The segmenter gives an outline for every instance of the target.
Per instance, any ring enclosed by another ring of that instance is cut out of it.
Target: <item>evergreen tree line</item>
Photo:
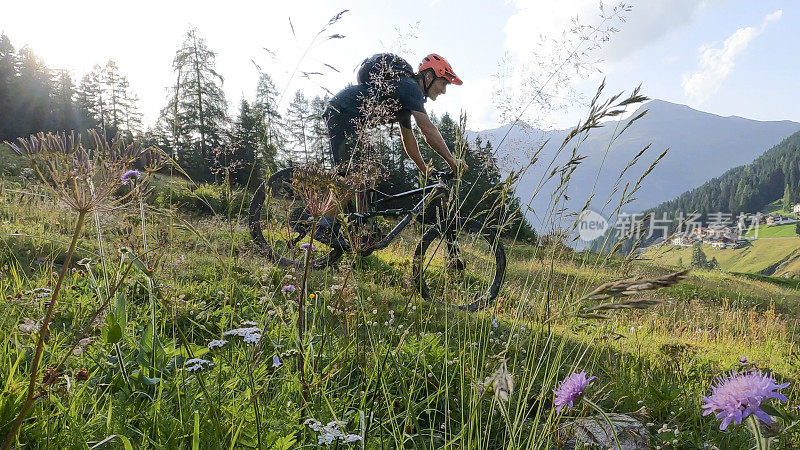
[[[241,99],[237,116],[231,119],[223,89],[224,77],[216,70],[216,54],[195,29],[189,29],[175,55],[172,65],[175,80],[168,91],[156,125],[143,131],[136,96],[131,90],[127,79],[113,60],[85,75],[76,88],[67,71],[51,70],[26,47],[16,53],[6,35],[0,38],[0,122],[0,140],[10,140],[41,131],[80,131],[92,128],[103,130],[108,137],[121,132],[125,138],[140,140],[144,145],[155,145],[169,152],[186,175],[199,182],[224,181],[253,188],[271,172],[286,166],[310,164],[332,167],[327,128],[323,116],[328,100],[328,96],[309,99],[298,89],[284,112],[279,111],[279,92],[268,73],[260,73],[253,99]],[[523,235],[532,236],[533,232],[518,216],[518,203],[509,192],[498,188],[501,178],[490,142],[476,141],[468,144],[463,156],[471,168],[463,180],[462,209],[474,213],[491,209],[504,212],[517,211],[516,223],[525,224]],[[381,127],[371,132],[382,175],[378,188],[386,192],[409,190],[418,186],[418,171],[403,150],[396,125]],[[450,148],[456,148],[458,125],[446,114],[440,118],[432,117]],[[426,161],[442,162],[417,133],[421,150]]]
[[[691,268],[706,269],[715,269],[719,268],[719,264],[715,256],[710,260],[707,259],[707,256],[704,251],[703,251],[699,242],[696,242],[692,247],[692,258],[690,264]]]
[[[39,132],[56,131],[68,132],[95,128],[103,131],[108,135],[119,133],[131,138],[141,133],[141,116],[137,107],[138,98],[132,93],[127,79],[113,60],[109,60],[104,66],[97,65],[76,84],[67,70],[51,69],[28,46],[16,50],[7,35],[3,34],[0,38],[0,140],[11,140]]]

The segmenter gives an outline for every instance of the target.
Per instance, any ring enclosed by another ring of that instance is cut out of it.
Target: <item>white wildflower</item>
[[[208,347],[209,349],[220,348],[227,344],[228,341],[224,340],[213,340],[208,343]]]
[[[252,327],[243,327],[230,330],[224,332],[222,336],[236,336],[245,337],[251,334],[259,334],[264,331],[260,328],[254,326]]]
[[[185,362],[185,367],[188,372],[193,372],[201,370],[205,368],[209,368],[214,366],[213,362],[200,358],[191,358]]]
[[[259,342],[262,336],[260,333],[251,333],[244,336],[243,341],[246,343],[252,343],[254,344]]]

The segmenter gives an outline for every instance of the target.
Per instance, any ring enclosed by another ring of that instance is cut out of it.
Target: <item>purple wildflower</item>
[[[747,356],[741,356],[740,361],[739,359],[740,364],[744,365],[748,363],[748,359]]]
[[[135,169],[134,169],[126,171],[121,177],[122,184],[126,184],[131,183],[141,177],[141,173],[137,170]]]
[[[573,374],[564,379],[557,389],[554,392],[554,403],[556,407],[556,413],[559,414],[564,406],[573,407],[576,400],[582,395],[584,390],[589,383],[597,377],[593,376],[587,378],[585,370]]]
[[[302,243],[300,247],[302,248],[300,249],[306,250],[310,249],[313,252],[315,250],[311,243],[309,243],[305,242],[307,243]]]
[[[703,398],[704,403],[702,407],[704,416],[714,413],[717,418],[722,420],[719,430],[725,430],[731,422],[739,425],[747,417],[752,414],[766,423],[772,423],[771,417],[761,409],[761,401],[772,398],[787,402],[787,397],[776,391],[788,387],[790,383],[777,384],[775,380],[771,375],[763,374],[758,370],[739,374],[732,372],[727,376],[720,377],[711,388],[711,395]]]
[[[293,285],[289,284],[289,285],[284,286],[281,291],[282,293],[287,294],[294,292],[296,289],[297,288]]]

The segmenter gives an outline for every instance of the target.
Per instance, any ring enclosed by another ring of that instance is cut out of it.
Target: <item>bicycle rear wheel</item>
[[[302,201],[294,193],[291,183],[293,168],[287,168],[277,172],[259,186],[254,195],[249,208],[249,224],[251,236],[255,245],[266,255],[267,259],[280,266],[305,267],[306,246],[311,245],[312,253],[308,266],[312,269],[323,269],[335,263],[343,253],[341,249],[333,248],[316,239],[312,242],[311,237],[313,218],[308,214]],[[266,228],[267,236],[263,233]]]
[[[503,280],[506,264],[506,256],[501,242],[495,230],[486,227],[479,221],[472,219],[452,221],[448,224],[442,221],[426,231],[415,251],[413,265],[413,282],[416,289],[425,300],[438,302],[450,305],[462,310],[477,311],[486,307],[497,297]]]

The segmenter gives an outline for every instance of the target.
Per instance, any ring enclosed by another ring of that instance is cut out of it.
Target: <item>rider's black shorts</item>
[[[330,149],[332,159],[335,165],[339,165],[350,160],[356,148],[356,134],[354,124],[346,123],[342,123],[337,119],[341,116],[329,105],[325,111],[323,117],[326,123],[328,129]]]

